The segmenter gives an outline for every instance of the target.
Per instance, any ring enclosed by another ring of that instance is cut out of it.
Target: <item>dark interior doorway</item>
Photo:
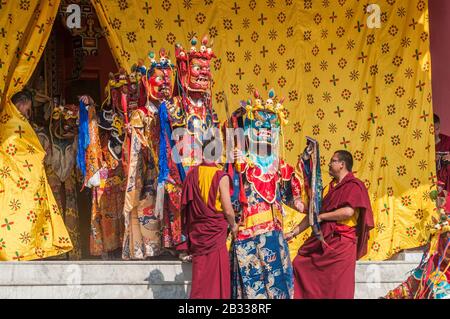
[[[82,22],[81,29],[75,30],[65,27],[65,8],[71,1],[63,1],[56,19],[44,53],[33,75],[28,83],[27,88],[40,92],[43,101],[48,98],[57,104],[78,104],[78,97],[84,95],[90,95],[99,107],[106,97],[104,90],[109,79],[109,72],[117,73],[117,67],[108,45],[106,38],[102,34],[102,30],[94,10],[90,5],[89,1],[78,1],[82,7]],[[80,223],[79,227],[80,233],[82,259],[99,259],[89,255],[89,244],[91,209],[91,189],[86,189],[80,192],[81,186],[78,182],[77,188],[78,210]],[[35,98],[32,121],[39,126],[49,128],[48,113],[46,120],[45,111],[51,107],[49,103],[40,102]]]

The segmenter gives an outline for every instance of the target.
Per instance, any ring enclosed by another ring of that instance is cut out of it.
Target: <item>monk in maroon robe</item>
[[[367,252],[367,244],[370,230],[374,225],[373,216],[368,193],[363,182],[356,178],[351,171],[353,163],[352,155],[346,151],[337,151],[333,156],[329,165],[329,172],[333,180],[325,191],[319,220],[325,242],[321,242],[313,234],[299,250],[293,262],[294,272],[294,299],[354,299],[356,260],[364,256]],[[298,235],[308,227],[308,217],[287,236],[287,240]]]
[[[436,153],[437,173],[438,180],[443,183],[443,189],[449,192],[450,190],[450,136],[445,135],[440,133],[440,118],[434,113],[434,121],[435,141],[436,145],[435,146]]]
[[[230,177],[214,163],[205,162],[200,165],[191,167],[183,184],[182,199],[183,231],[187,236],[187,243],[188,251],[192,257],[192,282],[190,299],[231,299],[230,261],[226,245],[228,225],[230,225],[233,236],[237,234],[237,226],[235,222],[235,215],[232,207],[230,195]]]

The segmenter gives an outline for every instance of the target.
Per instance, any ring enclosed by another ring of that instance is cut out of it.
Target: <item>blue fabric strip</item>
[[[79,118],[78,138],[77,161],[77,166],[81,171],[84,177],[86,177],[86,150],[90,142],[88,122],[89,121],[88,116],[88,112],[84,103],[80,99],[79,110]]]
[[[168,138],[170,145],[171,150],[174,150],[175,144],[171,137],[172,134],[168,116],[166,101],[163,101],[160,106],[159,110],[160,128],[160,139],[159,170],[158,183],[166,182],[169,172],[168,161],[166,151],[166,142],[165,135]],[[181,181],[184,181],[186,174],[178,157],[178,153],[174,152],[177,167],[180,177]]]
[[[169,125],[166,105],[165,101],[161,103],[159,110],[160,130],[159,158],[158,165],[159,169],[158,184],[162,183],[166,181],[169,174],[169,170],[167,157],[166,150],[166,144],[165,133],[167,130],[167,126]],[[170,140],[170,134],[169,137]]]

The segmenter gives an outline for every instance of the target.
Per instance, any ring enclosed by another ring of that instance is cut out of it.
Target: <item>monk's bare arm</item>
[[[232,230],[237,229],[237,226],[235,220],[235,215],[234,210],[233,210],[231,201],[230,192],[229,179],[227,178],[221,178],[219,185],[219,187],[221,202],[223,210],[223,212],[227,220],[230,225]]]
[[[297,236],[306,230],[309,226],[309,221],[307,215],[300,223],[300,224],[295,227],[292,231],[286,234],[286,240],[288,241]]]
[[[345,220],[350,218],[354,215],[355,211],[353,208],[349,207],[343,207],[330,212],[325,213],[321,213],[319,216],[319,221],[340,221]]]

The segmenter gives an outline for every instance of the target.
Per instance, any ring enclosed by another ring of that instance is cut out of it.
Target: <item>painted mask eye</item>
[[[199,72],[201,68],[199,67],[201,66],[195,65],[194,65],[192,69],[197,72]]]
[[[264,124],[260,121],[256,121],[255,124],[255,126],[260,127]]]

